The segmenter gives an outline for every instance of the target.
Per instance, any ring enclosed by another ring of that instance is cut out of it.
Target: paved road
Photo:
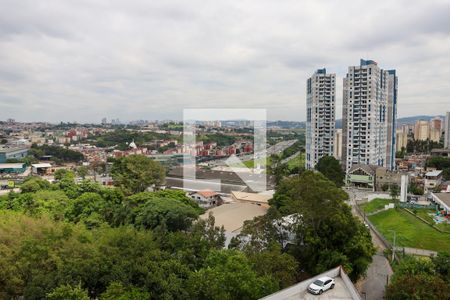
[[[363,299],[368,300],[376,300],[383,299],[386,285],[388,281],[393,273],[392,269],[388,261],[383,254],[383,250],[386,248],[384,244],[372,230],[370,230],[373,242],[377,249],[377,253],[372,258],[372,262],[367,271],[366,277],[358,282],[356,285]],[[352,207],[352,213],[363,221],[363,216],[361,216],[355,208],[357,200],[362,200],[366,195],[371,192],[359,190],[347,190],[350,200],[350,204]]]

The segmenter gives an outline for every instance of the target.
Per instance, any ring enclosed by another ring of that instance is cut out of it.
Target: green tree
[[[441,252],[436,256],[431,258],[434,265],[434,267],[437,273],[441,275],[444,280],[449,284],[450,284],[450,253],[448,252]]]
[[[421,275],[400,276],[392,280],[391,284],[387,288],[385,298],[388,300],[413,300],[420,299],[435,300],[448,299],[448,295],[450,294],[450,289],[440,277],[433,275],[427,275],[419,274]]]
[[[143,203],[135,207],[131,207],[128,223],[134,224],[135,226],[148,229],[152,229],[162,225],[170,231],[183,230],[187,229],[191,224],[199,215],[199,211],[177,199],[159,197],[152,193],[146,192],[138,194],[128,197],[129,204],[138,203]]]
[[[165,172],[163,167],[157,162],[143,155],[131,155],[116,160],[113,164],[111,172],[115,185],[121,188],[125,193],[130,194],[142,192],[146,190],[149,187],[153,185],[157,187],[164,182]]]
[[[110,284],[105,292],[100,295],[100,300],[150,300],[150,294],[142,289],[134,287],[125,286],[121,283],[117,282],[114,282]]]
[[[188,282],[188,286],[193,299],[218,299],[223,300],[240,299],[244,300],[251,299],[258,299],[277,290],[278,286],[271,276],[260,276],[253,270],[250,262],[243,253],[232,250],[211,251],[206,259],[204,267],[192,274]]]
[[[397,202],[399,201],[398,197],[400,193],[400,191],[398,185],[394,184],[393,183],[390,187],[390,195],[392,199],[392,200],[395,204],[396,208],[398,208],[399,203]]]
[[[68,300],[90,300],[87,291],[82,289],[80,285],[77,286],[63,285],[55,289],[50,293],[47,295],[46,299],[49,300],[63,300],[61,299]]]
[[[36,192],[40,190],[49,189],[51,185],[50,184],[47,180],[41,178],[36,176],[37,177],[28,177],[20,186],[22,192],[27,193]]]
[[[89,171],[88,167],[84,166],[79,166],[76,171],[78,176],[82,178],[83,180],[88,175]]]
[[[342,264],[352,280],[356,280],[365,273],[375,251],[369,233],[362,223],[352,215],[350,207],[344,202],[349,198],[347,194],[326,178],[322,174],[306,171],[299,177],[285,179],[279,186],[273,198],[270,202],[271,208],[278,210],[282,216],[295,215],[302,216],[293,221],[292,230],[296,237],[290,253],[294,255],[302,268],[311,274],[317,274]]]
[[[339,162],[340,161],[336,160],[333,156],[325,156],[321,158],[320,158],[318,162],[315,167],[315,169],[322,173],[324,176],[336,184],[337,187],[340,187],[344,185],[345,174],[342,167]]]

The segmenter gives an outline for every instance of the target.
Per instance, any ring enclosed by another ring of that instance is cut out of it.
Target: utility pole
[[[393,238],[393,242],[392,257],[392,261],[393,263],[395,258],[396,240],[396,231],[394,230],[390,230],[388,231],[392,231],[394,235]]]

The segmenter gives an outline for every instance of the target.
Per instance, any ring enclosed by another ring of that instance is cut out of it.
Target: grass
[[[267,162],[268,163],[270,164],[270,157],[267,157],[265,161],[263,158],[260,158],[256,160],[256,165],[254,160],[249,160],[242,162],[247,168],[254,168],[259,164],[262,166],[260,167],[265,167]],[[240,165],[238,164],[232,166],[237,167]]]
[[[388,204],[393,203],[392,200],[388,199],[386,199],[376,198],[369,202],[361,205],[361,209],[366,213],[371,213],[382,209]]]
[[[417,248],[438,251],[450,251],[450,234],[442,233],[421,221],[404,210],[390,209],[368,217],[369,219],[386,238],[391,242],[393,241],[393,229],[397,234],[396,244],[400,246]]]
[[[287,163],[289,170],[291,170],[295,168],[295,167],[299,167],[301,169],[305,164],[305,154],[303,153],[301,153],[295,157],[287,162]]]
[[[435,223],[432,216],[428,214],[432,213],[435,214],[436,212],[435,210],[431,209],[417,209],[416,212],[416,214],[425,220],[434,225],[441,230],[445,231],[450,232],[450,224],[446,223],[442,223],[436,224]]]

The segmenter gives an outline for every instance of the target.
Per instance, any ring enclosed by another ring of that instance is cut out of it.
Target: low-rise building
[[[21,174],[25,172],[26,171],[26,167],[24,163],[0,163],[0,174]]]
[[[222,204],[223,201],[218,193],[210,190],[203,190],[201,191],[193,192],[188,194],[188,196],[196,202],[197,202],[199,206],[206,209],[217,206]]]
[[[450,193],[432,193],[431,196],[432,194],[433,201],[437,203],[440,207],[442,209],[446,212],[447,215],[450,215]]]
[[[375,173],[376,173],[375,182],[375,190],[378,191],[382,190],[386,190],[392,186],[395,185],[399,187],[400,187],[401,183],[401,177],[403,173],[396,171],[391,171],[384,167],[377,167]]]
[[[26,148],[0,148],[0,163],[5,163],[10,159],[19,159],[17,160],[24,158],[28,155],[28,149]]]
[[[432,190],[439,186],[442,182],[442,170],[436,170],[434,171],[426,172],[425,177],[424,187],[426,191],[428,190]]]
[[[231,194],[232,199],[237,202],[249,203],[258,205],[267,206],[268,208],[269,204],[268,201],[273,198],[273,194],[269,193],[250,193],[246,192],[232,191]]]
[[[375,185],[376,175],[376,170],[378,166],[361,164],[354,164],[349,170],[346,175],[346,181],[347,185],[358,187],[369,188],[374,189]]]

